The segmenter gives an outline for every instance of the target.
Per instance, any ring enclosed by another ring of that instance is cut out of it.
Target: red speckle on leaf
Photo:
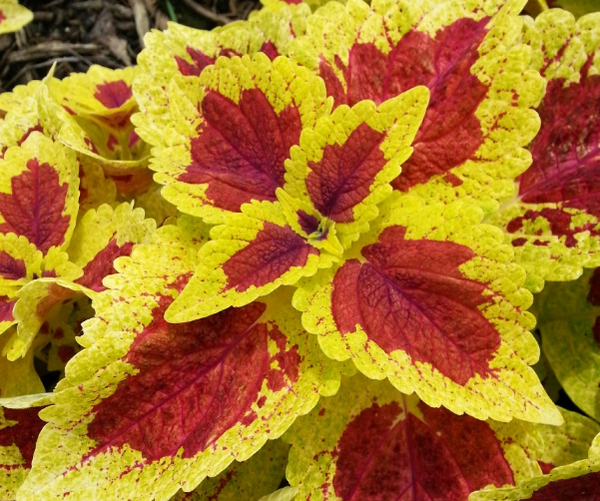
[[[65,209],[68,187],[66,183],[60,184],[58,173],[47,163],[40,164],[35,158],[28,161],[26,170],[11,179],[11,194],[0,194],[0,212],[5,221],[0,226],[0,232],[5,233],[11,232],[24,236],[40,250],[45,253],[53,246],[60,246],[64,241],[65,234],[69,226],[70,216],[61,214]]]
[[[53,337],[55,340],[59,340],[63,338],[64,337],[64,333],[62,328],[57,328],[53,335]],[[47,326],[47,323],[44,324]]]
[[[131,86],[124,81],[118,80],[119,81],[105,82],[96,86],[96,90],[94,94],[95,99],[97,100],[107,108],[112,109],[121,107],[133,96]]]
[[[424,412],[424,422],[411,414],[406,415],[396,402],[382,406],[376,405],[362,411],[346,428],[335,451],[337,456],[336,471],[333,482],[336,495],[344,501],[381,501],[407,499],[414,501],[466,501],[470,492],[491,484],[498,486],[514,483],[511,469],[503,456],[501,447],[487,423],[465,416],[457,416],[444,409],[429,409],[421,405]]]
[[[112,152],[114,152],[115,148],[119,145],[118,140],[113,134],[110,134],[107,143],[107,148]]]
[[[21,259],[14,258],[8,254],[4,251],[0,251],[0,277],[1,277],[7,280],[18,280],[22,278],[25,278],[27,274],[25,262]]]
[[[24,468],[30,469],[37,439],[41,430],[46,423],[37,416],[41,408],[37,408],[21,409],[14,409],[4,408],[3,410],[5,419],[18,422],[14,425],[0,430],[0,446],[5,447],[16,445],[24,459]]]
[[[444,175],[444,180],[454,187],[462,186],[463,182],[463,181],[451,172],[449,172]]]
[[[590,289],[587,296],[587,301],[591,304],[595,306],[600,306],[600,268],[594,269],[594,271],[589,281],[589,285]]]
[[[273,60],[280,55],[275,45],[271,41],[267,41],[265,42],[264,42],[260,50],[260,52],[262,52],[268,56],[270,60]],[[301,3],[302,0],[300,0]]]
[[[579,477],[561,480],[557,480],[539,489],[531,496],[530,501],[600,501],[600,472],[593,472]]]
[[[6,16],[5,16],[3,11],[1,9],[0,12],[0,23],[2,23],[5,19],[6,21]]]
[[[83,270],[83,274],[80,278],[76,280],[76,283],[83,285],[97,292],[100,292],[106,289],[102,283],[103,278],[109,275],[116,273],[114,266],[114,262],[118,257],[130,255],[134,244],[130,242],[125,243],[119,247],[116,240],[113,236],[106,247],[96,254],[92,260],[86,264]]]
[[[600,75],[587,76],[583,75],[580,83],[571,83],[568,87],[564,88],[564,79],[550,80],[543,102],[538,109],[542,125],[530,148],[533,158],[532,166],[519,178],[520,182],[519,193],[525,203],[553,203],[562,202],[563,206],[585,210],[600,217]]]
[[[237,423],[248,422],[252,404],[260,398],[259,393],[264,380],[270,377],[268,341],[271,327],[259,320],[265,309],[265,304],[256,302],[242,308],[232,308],[204,319],[177,325],[167,323],[163,318],[164,312],[172,301],[171,297],[161,299],[159,306],[153,312],[153,321],[135,339],[125,360],[136,368],[137,372],[120,383],[115,393],[95,406],[92,411],[95,416],[88,428],[89,437],[98,442],[97,447],[89,453],[88,457],[99,454],[112,447],[120,448],[126,444],[139,451],[150,461],[174,455],[183,447],[183,458],[189,458],[213,444],[220,436]],[[295,370],[291,367],[280,367],[283,372],[290,374]],[[284,357],[284,363],[290,362]]]
[[[559,237],[565,237],[564,243],[568,247],[575,247],[577,244],[576,234],[587,231],[593,236],[600,235],[600,230],[595,229],[596,224],[588,223],[580,227],[572,227],[573,215],[566,212],[560,209],[544,208],[539,211],[529,210],[522,216],[517,217],[508,223],[507,228],[510,234],[521,230],[525,221],[534,221],[540,217],[548,221],[552,235]],[[512,241],[513,246],[518,246],[522,245],[527,241],[523,237]],[[545,241],[535,240],[534,245],[547,245]]]
[[[325,146],[322,159],[318,162],[309,162],[310,172],[307,177],[306,183],[308,191],[316,209],[324,216],[334,221],[347,223],[354,220],[353,208],[369,195],[376,176],[386,164],[386,160],[379,146],[385,138],[385,134],[372,129],[367,124],[363,123],[352,132],[344,145],[335,144]]]
[[[490,298],[483,295],[487,285],[465,278],[458,267],[476,256],[470,248],[451,242],[423,240],[405,240],[405,227],[388,227],[381,235],[378,243],[366,247],[361,251],[367,262],[361,263],[357,260],[349,260],[338,270],[333,283],[332,310],[335,321],[342,334],[354,332],[357,324],[361,326],[369,338],[388,353],[403,349],[414,361],[429,363],[442,374],[463,386],[478,373],[482,378],[492,374],[489,364],[501,342],[500,336],[493,325],[484,317],[480,309]]]
[[[267,387],[274,392],[279,391],[283,388],[288,385],[286,378],[292,384],[298,380],[298,371],[300,359],[296,345],[289,350],[286,350],[287,339],[275,326],[269,333],[269,337],[276,342],[278,349],[276,354],[271,358],[270,362],[277,362],[277,368],[270,369],[267,379]]]
[[[207,195],[215,206],[238,212],[241,204],[255,200],[275,200],[275,189],[284,185],[284,163],[292,146],[298,143],[302,127],[298,109],[293,105],[288,106],[277,115],[262,92],[258,89],[244,90],[238,104],[214,91],[209,91],[202,103],[203,122],[200,126],[198,136],[191,139],[191,149],[192,163],[180,177],[180,181],[195,184],[208,184]]]
[[[255,239],[246,247],[237,252],[222,266],[228,281],[226,286],[242,292],[252,286],[259,287],[272,282],[280,277],[292,267],[301,267],[305,265],[310,254],[318,254],[317,250],[310,245],[301,237],[291,230],[288,226],[282,227],[270,222],[265,222],[263,229],[259,231]]]
[[[21,138],[17,143],[19,146],[23,144],[29,137],[33,132],[39,132],[43,134],[43,130],[42,126],[38,123],[35,127],[31,127],[25,132]]]

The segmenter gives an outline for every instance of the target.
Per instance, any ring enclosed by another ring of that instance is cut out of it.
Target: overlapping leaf
[[[547,475],[519,482],[515,488],[508,488],[493,490],[485,490],[474,493],[469,497],[469,501],[517,501],[529,499],[533,501],[598,501],[600,497],[600,435],[598,435],[589,450],[589,459],[581,460],[568,465],[556,468]]]
[[[465,501],[472,491],[491,485],[502,487],[543,473],[538,463],[541,451],[547,459],[562,464],[584,458],[599,427],[594,423],[573,413],[563,412],[567,423],[561,427],[538,425],[516,421],[506,424],[492,421],[484,422],[465,416],[458,416],[446,410],[428,407],[416,397],[401,394],[385,382],[376,382],[358,376],[346,381],[335,397],[322,399],[318,407],[305,417],[300,418],[283,438],[292,444],[287,472],[288,480],[300,490],[295,499],[299,501],[400,499],[404,501]]]
[[[137,246],[130,257],[121,258],[115,266],[120,273],[104,280],[109,289],[99,294],[93,305],[99,314],[87,324],[81,343],[87,347],[73,358],[55,392],[55,404],[42,414],[49,422],[38,442],[33,470],[21,490],[25,499],[61,499],[69,491],[71,499],[169,499],[180,488],[192,491],[204,477],[218,475],[235,459],[245,461],[269,439],[278,437],[298,417],[314,407],[320,394],[334,394],[339,384],[339,372],[313,345],[314,339],[302,330],[299,316],[289,305],[289,291],[239,309],[230,309],[209,318],[176,326],[164,322],[163,313],[190,276],[197,261],[197,251],[205,238],[195,221],[178,226],[168,225],[158,230],[153,244]]]
[[[289,446],[278,439],[278,441],[269,441],[254,455],[243,463],[234,462],[220,474],[213,478],[207,479],[196,489],[188,493],[180,492],[171,501],[234,501],[258,499],[274,492],[280,484],[285,475]]]
[[[508,246],[501,244],[502,236],[494,227],[478,224],[483,214],[478,208],[460,203],[443,206],[429,206],[411,195],[388,198],[387,208],[369,233],[334,267],[304,281],[294,298],[294,305],[304,312],[303,323],[309,331],[319,335],[320,345],[329,357],[339,360],[352,359],[361,372],[375,379],[388,378],[402,393],[416,392],[427,404],[435,407],[442,405],[459,414],[464,412],[481,419],[491,418],[506,422],[514,417],[536,422],[557,423],[560,417],[530,367],[539,357],[538,345],[528,330],[534,326],[533,316],[526,311],[532,301],[531,294],[521,287],[525,277],[523,269],[510,263],[513,254]]]
[[[235,22],[211,31],[198,30],[172,23],[165,32],[153,31],[145,37],[146,48],[140,55],[138,59],[141,75],[134,87],[135,96],[143,113],[136,116],[134,121],[139,128],[138,132],[152,145],[169,146],[169,132],[173,125],[181,117],[171,111],[171,102],[176,103],[178,99],[169,92],[169,82],[175,75],[198,76],[206,67],[215,63],[218,57],[229,57],[255,54],[260,51],[264,53],[271,59],[278,55],[285,55],[289,45],[294,38],[304,33],[304,26],[310,10],[306,4],[290,7],[278,1],[271,3],[267,8],[251,13],[248,21]]]
[[[151,167],[159,173],[154,177],[158,182],[167,185],[162,192],[163,196],[184,212],[213,221],[221,220],[227,212],[239,212],[241,204],[252,201],[275,200],[276,189],[284,185],[284,162],[289,156],[290,147],[298,144],[303,128],[313,126],[319,116],[327,112],[329,108],[322,82],[307,70],[295,65],[288,59],[280,58],[272,62],[263,54],[257,54],[252,58],[219,59],[216,64],[205,69],[199,77],[174,77],[169,84],[170,105],[174,118],[159,132],[160,136],[144,134],[144,127],[140,127],[140,133],[150,144],[161,145],[167,139],[169,146],[156,148]]]
[[[360,234],[369,229],[369,222],[378,215],[377,203],[389,196],[391,191],[390,183],[400,170],[400,165],[411,153],[410,145],[424,114],[428,96],[427,90],[420,86],[377,107],[368,100],[350,108],[342,105],[331,115],[318,120],[315,127],[304,129],[299,147],[294,149],[291,161],[286,162],[285,186],[274,191],[279,202],[242,205],[242,215],[230,215],[226,224],[215,228],[211,234],[213,239],[201,250],[199,267],[186,289],[169,310],[168,320],[178,322],[204,317],[230,306],[242,306],[282,285],[294,285],[301,277],[314,275],[318,269],[330,267]]]
[[[417,85],[426,85],[431,91],[431,103],[415,141],[415,150],[393,185],[400,191],[415,191],[427,198],[450,201],[458,196],[477,198],[488,211],[496,210],[496,201],[514,194],[513,179],[527,168],[531,156],[522,148],[533,138],[539,127],[539,120],[531,108],[543,95],[544,82],[536,72],[529,69],[531,50],[519,42],[520,21],[515,17],[525,1],[423,1],[419,2],[391,1],[373,1],[371,7],[359,0],[351,0],[344,6],[331,1],[307,20],[307,33],[293,42],[290,51],[294,59],[318,73],[326,82],[328,94],[334,97],[336,105],[343,103],[353,104],[362,99],[371,99],[379,103]]]
[[[0,499],[7,500],[16,500],[16,492],[25,479],[31,467],[36,441],[44,423],[38,416],[40,408],[16,409],[0,408]]]
[[[0,0],[0,35],[8,33],[15,32],[19,30],[33,20],[33,13],[19,4],[17,0]]]
[[[94,65],[84,74],[74,74],[61,81],[56,79],[49,79],[48,84],[51,96],[63,112],[59,114],[62,122],[58,136],[61,141],[77,151],[95,160],[115,183],[120,193],[127,195],[144,192],[151,182],[152,173],[147,168],[150,155],[150,147],[136,134],[130,117],[138,110],[132,91],[133,81],[138,72],[137,67],[113,70]]]
[[[540,291],[545,280],[572,280],[580,275],[583,267],[595,267],[600,265],[600,257],[599,148],[600,118],[597,111],[600,105],[600,13],[582,17],[577,23],[570,13],[557,9],[544,12],[526,29],[531,46],[540,51],[535,65],[548,80],[547,92],[538,109],[542,123],[540,132],[530,146],[533,162],[530,168],[518,178],[518,197],[505,203],[501,211],[489,221],[505,229],[508,241],[514,246],[517,258],[529,273],[528,286],[533,291]]]

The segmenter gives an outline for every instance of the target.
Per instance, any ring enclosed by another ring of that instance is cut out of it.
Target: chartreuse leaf
[[[198,488],[188,493],[182,491],[172,498],[172,501],[226,501],[257,500],[264,495],[272,494],[278,487],[285,475],[289,445],[277,439],[277,441],[269,441],[254,455],[243,463],[234,462],[220,474],[213,478],[208,478],[202,482]]]
[[[319,268],[328,268],[359,235],[369,229],[369,222],[379,214],[375,204],[391,194],[390,182],[400,169],[400,165],[410,154],[410,143],[424,114],[428,95],[427,90],[421,87],[408,92],[378,107],[368,100],[352,107],[339,107],[331,117],[321,117],[314,129],[305,129],[291,161],[286,163],[286,181],[283,189],[279,188],[275,194],[281,202],[241,205],[242,215],[230,215],[226,224],[215,228],[211,234],[212,240],[200,252],[200,264],[189,284],[169,309],[166,319],[176,322],[202,318],[231,306],[241,306],[271,292],[281,285],[294,285],[301,277],[314,275]]]
[[[151,184],[152,174],[147,168],[150,155],[150,147],[137,134],[131,121],[131,115],[138,110],[132,91],[132,84],[139,70],[135,67],[114,70],[95,65],[89,68],[88,73],[75,73],[61,81],[54,78],[46,79],[50,97],[60,108],[59,116],[62,123],[58,135],[59,140],[76,151],[96,161],[116,184],[119,192],[126,195],[143,192]]]
[[[566,284],[548,284],[536,300],[536,306],[539,329],[542,335],[542,348],[553,370],[564,389],[575,404],[588,414],[598,420],[600,415],[600,319],[600,274],[598,270],[584,272],[580,279]]]
[[[544,80],[530,67],[532,49],[519,42],[521,21],[517,16],[525,1],[485,0],[439,2],[373,1],[370,6],[360,0],[351,0],[344,6],[331,1],[307,20],[307,33],[293,42],[290,51],[294,59],[312,69],[324,79],[328,94],[334,97],[335,104],[353,104],[365,98],[380,103],[418,85],[427,86],[431,92],[431,102],[414,143],[414,152],[392,185],[401,192],[416,191],[429,200],[454,200],[457,196],[477,198],[488,213],[497,208],[497,200],[514,195],[514,178],[525,170],[532,159],[523,148],[535,135],[539,128],[539,118],[531,109],[543,96]]]
[[[23,286],[19,293],[19,298],[14,308],[14,316],[18,324],[18,335],[19,341],[15,340],[8,354],[9,359],[14,360],[28,352],[32,342],[49,315],[63,304],[76,298],[83,293],[93,298],[95,292],[104,290],[103,279],[108,275],[115,273],[114,262],[118,257],[129,255],[135,244],[149,242],[156,227],[155,220],[144,219],[144,211],[140,209],[133,209],[131,204],[123,203],[115,209],[105,204],[97,210],[90,210],[79,221],[69,245],[68,252],[57,253],[53,248],[44,261],[44,277],[30,282]]]
[[[70,499],[167,500],[181,488],[192,491],[205,477],[219,475],[235,459],[243,462],[260,449],[268,439],[278,438],[298,416],[312,410],[320,395],[336,393],[340,378],[338,368],[320,354],[313,337],[303,331],[298,313],[290,307],[290,292],[285,290],[242,308],[230,309],[206,319],[179,325],[167,324],[162,315],[189,277],[197,262],[197,250],[205,238],[196,221],[186,227],[181,224],[159,228],[152,244],[136,246],[130,256],[119,259],[115,267],[120,273],[104,280],[108,290],[99,293],[94,305],[98,315],[86,323],[82,344],[87,347],[72,358],[53,396],[55,404],[42,413],[48,423],[37,442],[34,465],[19,495],[24,499],[63,499],[68,492]]]
[[[297,493],[297,488],[288,486],[278,490],[269,495],[263,497],[258,500],[260,501],[292,501],[295,497]]]
[[[96,210],[90,210],[81,219],[76,228],[67,251],[71,262],[80,267],[84,273],[75,282],[97,292],[105,290],[102,280],[108,275],[115,273],[114,262],[119,256],[129,256],[135,244],[149,243],[156,228],[156,222],[151,219],[145,219],[145,212],[140,209],[133,209],[132,204],[122,203],[114,209],[108,205],[102,205]]]
[[[425,87],[417,87],[385,102],[378,107],[371,101],[363,101],[353,107],[339,106],[332,115],[321,118],[314,129],[306,128],[301,135],[299,147],[292,148],[291,159],[286,164],[284,192],[295,200],[288,204],[288,221],[294,231],[304,236],[317,248],[325,236],[324,232],[333,224],[343,247],[348,248],[352,242],[369,229],[369,224],[378,214],[377,204],[389,196],[393,190],[389,183],[399,175],[402,165],[412,153],[411,144],[423,119],[428,102],[429,92]]]
[[[284,184],[284,163],[292,146],[298,144],[303,127],[313,127],[318,117],[330,110],[322,81],[305,69],[284,58],[278,58],[272,62],[263,54],[257,54],[252,58],[219,59],[216,64],[205,69],[199,77],[174,77],[169,84],[170,104],[173,120],[160,133],[160,138],[144,133],[141,126],[140,133],[150,143],[157,146],[151,167],[156,171],[155,180],[166,185],[161,194],[183,212],[207,219],[212,222],[222,220],[229,212],[239,212],[241,204],[256,200],[274,201],[276,189]],[[160,146],[168,136],[168,146]]]
[[[37,132],[33,132],[21,145],[9,148],[0,162],[0,234],[13,233],[24,237],[45,255],[52,247],[63,248],[67,246],[75,225],[78,209],[79,184],[77,159],[74,152]]]
[[[528,272],[527,287],[536,293],[541,290],[545,280],[573,280],[581,274],[583,267],[600,267],[600,206],[597,195],[600,190],[598,180],[600,165],[597,160],[600,117],[596,111],[600,105],[600,14],[586,15],[576,22],[572,14],[558,9],[552,9],[541,14],[528,27],[530,43],[540,54],[535,58],[536,66],[548,80],[547,92],[537,111],[541,119],[541,131],[530,146],[533,163],[517,180],[518,196],[506,202],[499,213],[488,221],[505,229],[507,239],[514,247],[517,260]]]
[[[306,20],[311,10],[305,5],[290,7],[279,1],[277,4],[250,14],[248,21],[239,21],[208,31],[194,29],[170,22],[166,31],[152,31],[145,36],[145,48],[138,57],[140,75],[134,86],[134,93],[143,113],[136,116],[134,121],[139,128],[138,131],[143,138],[154,145],[169,146],[169,135],[164,134],[181,118],[170,110],[172,97],[168,89],[169,82],[174,75],[197,76],[208,66],[213,65],[218,57],[230,57],[254,54],[262,50],[271,60],[278,55],[287,55],[287,49],[294,37],[303,33]]]
[[[319,268],[328,268],[336,258],[327,252],[318,250],[289,227],[279,203],[264,202],[260,204],[247,204],[243,206],[244,214],[233,214],[229,216],[227,225],[217,226],[211,232],[212,239],[200,249],[196,271],[182,293],[169,308],[165,317],[170,322],[182,322],[205,317],[232,306],[245,306],[259,297],[267,295],[282,285],[294,285],[301,277],[315,274]],[[330,239],[336,238],[333,232]]]
[[[484,490],[474,493],[469,497],[469,501],[518,501],[528,499],[532,501],[598,501],[600,493],[600,435],[598,435],[590,448],[588,459],[582,460],[556,468],[546,475],[519,482],[515,488],[508,488],[489,490]]]
[[[44,391],[44,386],[34,367],[33,358],[34,354],[32,349],[26,356],[15,361],[9,361],[5,355],[6,346],[14,334],[14,327],[0,337],[0,397],[5,398],[14,397],[23,395],[40,393]]]
[[[0,35],[18,31],[33,20],[33,12],[18,4],[17,0],[0,0]]]
[[[30,469],[36,442],[40,431],[45,424],[38,416],[39,408],[14,409],[0,408],[0,499],[7,500],[14,500],[18,489],[25,479]]]
[[[351,359],[360,371],[374,379],[388,378],[401,392],[410,393],[415,391],[426,404],[436,407],[443,405],[457,414],[467,413],[480,419],[507,421],[515,417],[530,421],[552,424],[560,423],[562,419],[529,366],[538,360],[539,348],[529,330],[534,326],[534,317],[525,310],[532,304],[531,294],[521,287],[525,277],[523,269],[511,263],[512,253],[510,247],[502,243],[502,233],[492,226],[479,224],[483,215],[479,208],[460,202],[444,206],[429,205],[413,196],[397,194],[386,201],[381,216],[371,230],[335,266],[301,282],[293,304],[303,312],[303,324],[308,331],[318,335],[321,347],[328,356],[337,360]]]
[[[546,448],[548,454],[553,456],[552,441],[561,442],[561,446],[553,447],[562,451],[565,443],[573,437],[569,432],[574,428],[583,434],[574,438],[580,446],[567,458],[577,460],[586,457],[588,448],[600,427],[589,419],[572,417],[574,413],[565,413],[567,423],[560,427],[514,421],[509,423],[479,421],[469,416],[458,416],[443,408],[433,408],[426,405],[414,395],[403,395],[386,382],[374,382],[360,375],[345,381],[336,397],[322,399],[311,413],[298,419],[292,428],[284,435],[284,439],[292,444],[286,475],[291,485],[298,488],[297,501],[396,499],[415,501],[426,499],[434,501],[466,501],[471,492],[490,485],[501,487],[542,474],[537,458],[540,451]],[[585,420],[592,430],[586,430],[578,420]]]

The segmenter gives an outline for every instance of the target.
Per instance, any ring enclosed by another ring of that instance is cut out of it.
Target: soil
[[[136,58],[143,45],[143,34],[152,29],[165,29],[168,21],[172,20],[201,29],[210,29],[236,20],[245,19],[252,10],[261,7],[257,0],[38,0],[20,0],[21,4],[34,12],[34,21],[17,33],[0,35],[0,92],[10,91],[14,86],[45,77],[54,62],[56,62],[55,77],[62,78],[73,72],[85,72],[93,63],[112,68],[118,68],[135,64]]]

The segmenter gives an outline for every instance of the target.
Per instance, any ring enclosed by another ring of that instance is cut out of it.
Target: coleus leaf
[[[5,356],[4,352],[7,344],[12,338],[14,328],[13,328],[0,337],[0,397],[5,398],[13,397],[44,392],[44,386],[34,367],[33,359],[34,355],[33,350],[27,353],[25,357],[19,359],[14,361],[9,361]]]
[[[548,361],[565,391],[577,406],[595,419],[600,420],[600,273],[597,269],[586,271],[580,279],[566,284],[547,284],[544,290],[536,299],[535,307],[538,319],[538,327],[542,336],[542,346]]]
[[[597,12],[599,9],[598,3],[593,0],[548,0],[548,4],[550,8],[561,8],[566,10],[574,14],[578,18],[585,15],[590,13]]]
[[[304,32],[305,21],[311,10],[305,5],[291,8],[278,1],[269,7],[250,14],[248,21],[240,21],[208,31],[194,29],[174,23],[169,23],[167,31],[151,31],[145,38],[145,48],[138,57],[141,77],[135,83],[134,92],[143,114],[137,115],[134,121],[139,128],[138,132],[147,142],[164,147],[169,145],[169,135],[164,135],[180,117],[175,113],[171,113],[170,103],[173,98],[168,89],[170,80],[174,75],[197,76],[208,66],[213,65],[219,57],[230,57],[254,54],[262,50],[271,60],[278,55],[285,55],[292,39]]]
[[[114,70],[94,65],[84,74],[73,74],[61,81],[50,77],[47,82],[51,101],[55,102],[55,112],[62,122],[58,135],[59,140],[76,151],[95,160],[115,183],[119,192],[125,195],[143,192],[151,182],[152,174],[147,168],[150,155],[150,147],[137,134],[131,121],[131,116],[138,108],[132,92],[133,81],[138,73],[137,67]]]
[[[537,456],[552,441],[561,442],[562,447],[572,437],[566,426],[559,428],[516,421],[505,423],[479,421],[469,416],[458,416],[443,408],[438,409],[427,406],[414,395],[403,395],[386,382],[374,382],[359,375],[345,382],[336,396],[323,399],[311,413],[298,419],[294,425],[283,437],[292,444],[287,472],[289,483],[298,488],[297,501],[310,500],[374,501],[380,499],[396,499],[404,501],[466,501],[472,491],[491,485],[500,487],[541,474]],[[587,418],[592,431],[588,431],[573,413],[565,413],[565,418],[583,433],[577,453],[563,459],[580,459],[586,456],[588,447],[600,427]]]
[[[52,247],[63,248],[67,246],[76,221],[78,209],[78,188],[79,184],[77,158],[72,151],[37,132],[33,132],[22,144],[8,149],[0,163],[0,234],[14,233],[25,238],[45,255]]]
[[[18,4],[17,0],[0,0],[0,35],[18,31],[33,20],[33,12]]]
[[[373,1],[370,7],[360,0],[351,0],[344,6],[336,2],[328,3],[307,20],[307,33],[293,42],[290,51],[294,59],[313,70],[325,80],[328,94],[334,97],[336,105],[353,104],[363,99],[373,99],[377,104],[417,85],[425,85],[431,90],[431,103],[414,144],[415,150],[393,185],[400,191],[416,191],[426,198],[445,200],[468,196],[478,199],[487,211],[496,210],[497,200],[514,194],[513,179],[530,164],[530,155],[522,148],[533,138],[539,127],[539,119],[530,108],[543,96],[544,80],[530,68],[531,50],[518,42],[521,21],[513,16],[521,10],[524,1],[436,2]]]
[[[280,202],[242,205],[242,215],[230,215],[226,224],[215,228],[211,234],[212,240],[200,252],[200,264],[189,284],[170,308],[166,318],[177,322],[204,317],[230,306],[242,306],[282,285],[294,285],[301,277],[314,275],[319,268],[328,268],[359,235],[369,229],[369,222],[379,214],[376,204],[391,194],[390,182],[400,170],[400,165],[411,153],[410,144],[422,119],[427,102],[428,91],[420,86],[377,107],[368,100],[351,107],[341,106],[331,115],[320,118],[314,129],[304,129],[299,147],[293,149],[292,160],[286,163],[285,186],[275,191]]]
[[[277,440],[267,442],[257,453],[243,463],[235,462],[214,478],[208,478],[200,484],[198,488],[188,493],[182,491],[173,497],[172,501],[234,501],[256,499],[264,495],[270,494],[276,490],[285,475],[289,446],[281,441]]]
[[[8,357],[12,360],[25,355],[43,324],[53,310],[83,294],[93,297],[95,292],[104,290],[103,279],[108,275],[115,273],[114,262],[119,256],[128,256],[135,244],[149,242],[156,225],[154,220],[144,218],[144,211],[140,209],[133,209],[131,204],[123,203],[115,209],[107,205],[103,205],[97,210],[90,210],[79,220],[68,248],[68,253],[49,253],[44,262],[43,278],[31,281],[21,288],[13,313],[15,319],[18,323],[18,339],[12,344]]]
[[[536,422],[556,423],[562,420],[529,366],[539,358],[539,347],[529,331],[534,325],[533,315],[525,311],[532,303],[531,295],[521,287],[525,277],[523,270],[510,262],[513,256],[508,246],[501,244],[502,235],[496,228],[479,224],[483,214],[478,208],[459,202],[445,206],[433,206],[409,195],[389,198],[371,232],[361,239],[353,251],[333,267],[303,281],[294,298],[294,305],[303,312],[303,324],[308,331],[318,335],[321,347],[328,356],[337,360],[351,359],[360,371],[374,379],[388,378],[401,392],[410,393],[415,391],[426,404],[436,407],[442,405],[459,414],[464,412],[481,419],[509,420],[513,417]]]
[[[151,167],[159,173],[155,175],[156,181],[166,185],[161,194],[183,212],[207,219],[212,222],[222,220],[228,212],[239,212],[241,204],[256,200],[274,201],[276,189],[284,185],[284,161],[288,158],[290,148],[298,143],[303,128],[314,126],[317,118],[328,111],[330,102],[326,100],[322,81],[286,58],[279,58],[272,62],[263,54],[257,54],[252,58],[219,59],[216,64],[205,69],[199,77],[174,77],[169,85],[170,103],[175,118],[160,133],[160,138],[139,132],[148,142],[157,146]],[[161,147],[164,137],[168,137],[168,147]]]
[[[519,482],[515,488],[507,488],[481,491],[474,493],[469,497],[469,501],[516,501],[528,499],[532,501],[578,501],[582,500],[591,501],[598,501],[600,497],[600,435],[598,435],[589,450],[589,458],[556,468],[546,475]]]
[[[600,266],[600,205],[598,201],[600,163],[598,159],[598,135],[600,131],[600,119],[596,111],[600,103],[600,77],[598,73],[600,53],[600,13],[583,17],[576,23],[571,13],[554,8],[543,13],[527,26],[527,38],[539,55],[536,59],[536,66],[548,80],[547,92],[538,109],[542,124],[540,132],[530,146],[533,162],[530,168],[517,179],[518,196],[506,202],[499,213],[489,219],[506,231],[506,237],[513,245],[519,263],[526,268],[529,276],[527,285],[533,292],[540,292],[545,280],[572,280],[580,275],[583,267]]]
[[[0,408],[0,499],[7,500],[16,499],[16,492],[25,479],[30,469],[36,442],[40,431],[45,424],[38,416],[40,408],[16,409]]]
[[[301,326],[299,316],[289,306],[289,292],[281,297],[272,296],[242,309],[231,309],[207,319],[176,326],[166,323],[161,315],[195,268],[198,248],[206,238],[198,228],[198,222],[185,220],[178,226],[168,225],[157,230],[153,244],[136,246],[130,257],[122,257],[115,266],[120,273],[104,280],[108,288],[93,301],[98,316],[86,324],[82,344],[87,347],[73,358],[55,392],[54,403],[42,416],[49,422],[37,442],[34,466],[20,493],[28,499],[61,499],[68,492],[72,499],[168,499],[180,488],[192,491],[206,475],[213,476],[223,471],[234,459],[245,461],[268,440],[284,433],[298,415],[308,412],[316,403],[320,394],[334,394],[340,379],[338,368],[321,356]]]

